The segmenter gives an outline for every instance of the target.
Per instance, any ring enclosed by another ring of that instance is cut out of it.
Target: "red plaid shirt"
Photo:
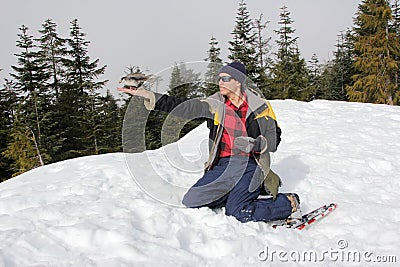
[[[247,136],[246,127],[246,115],[248,110],[248,106],[247,99],[246,95],[244,94],[245,101],[237,108],[228,98],[225,102],[226,108],[224,124],[224,128],[220,144],[220,157],[229,157],[234,155],[249,156],[249,154],[245,153],[238,149],[234,147],[233,143],[235,138],[241,136]]]

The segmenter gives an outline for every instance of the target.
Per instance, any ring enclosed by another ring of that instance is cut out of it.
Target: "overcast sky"
[[[211,35],[217,37],[223,61],[227,61],[228,49],[238,7],[240,1],[204,0],[141,0],[116,0],[112,1],[78,0],[37,0],[33,1],[11,0],[1,0],[0,31],[1,42],[0,57],[0,68],[5,69],[0,72],[1,85],[11,70],[11,65],[17,65],[15,53],[20,53],[16,46],[18,28],[22,25],[28,26],[30,35],[39,36],[38,31],[45,20],[51,18],[58,26],[58,32],[61,37],[68,37],[70,24],[73,19],[77,18],[83,31],[90,42],[89,51],[92,60],[100,58],[100,66],[108,65],[106,73],[102,78],[110,80],[106,88],[114,90],[127,66],[136,65],[154,74],[178,62],[197,61],[206,59]],[[301,54],[308,61],[315,52],[322,63],[331,58],[339,32],[345,30],[353,25],[353,19],[361,0],[246,0],[247,6],[252,18],[258,18],[262,12],[264,19],[269,21],[267,34],[274,40],[270,43],[276,48],[275,40],[277,36],[273,31],[279,29],[278,25],[280,8],[285,5],[291,13],[291,17],[294,21],[292,27],[296,30],[295,35],[299,37],[298,42]]]

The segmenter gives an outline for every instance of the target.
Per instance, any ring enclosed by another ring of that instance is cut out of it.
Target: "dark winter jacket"
[[[207,122],[207,126],[210,130],[209,135],[209,158],[205,165],[205,172],[212,168],[219,158],[219,145],[223,131],[225,108],[225,98],[218,92],[211,96],[203,99],[194,99],[178,98],[171,96],[154,93],[151,99],[145,101],[146,108],[150,110],[160,110],[185,119],[205,119]],[[270,170],[270,157],[269,152],[275,152],[280,141],[281,131],[277,124],[275,116],[272,108],[266,100],[261,98],[250,90],[246,90],[247,100],[249,107],[246,117],[246,130],[249,137],[256,138],[260,135],[264,136],[267,141],[267,145],[263,151],[258,154],[253,154],[264,174],[259,180],[264,180],[264,188],[275,197],[278,193],[278,189],[281,183],[279,176],[274,173]]]

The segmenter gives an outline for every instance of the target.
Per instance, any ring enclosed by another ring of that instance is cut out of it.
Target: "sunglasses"
[[[229,76],[219,76],[218,79],[218,83],[221,79],[223,82],[228,82],[232,80],[230,79],[235,79],[233,77]]]

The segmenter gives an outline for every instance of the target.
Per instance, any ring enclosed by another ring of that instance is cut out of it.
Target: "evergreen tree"
[[[321,66],[319,63],[318,55],[314,54],[309,62],[310,63],[309,68],[309,82],[308,91],[310,92],[309,99],[310,101],[318,98],[321,94],[320,76],[321,74]]]
[[[305,60],[301,56],[297,44],[298,37],[292,37],[295,31],[290,25],[294,22],[290,17],[290,13],[285,5],[281,9],[279,25],[282,25],[280,29],[274,31],[279,35],[279,39],[276,41],[278,45],[278,50],[276,54],[276,60],[273,66],[272,75],[273,73],[273,78],[271,92],[272,97],[277,98],[291,98],[301,100],[307,100],[309,93],[305,89],[307,88],[308,80],[308,73]]]
[[[393,19],[390,24],[389,27],[390,31],[395,33],[396,37],[396,38],[400,39],[400,1],[398,0],[394,0],[391,6],[392,10],[392,15]],[[399,79],[400,72],[400,68],[398,68],[394,78],[394,83],[398,91],[400,90]],[[397,55],[393,55],[393,58],[398,62],[400,61],[400,57]]]
[[[193,98],[202,97],[205,95],[203,94],[204,88],[204,83],[201,77],[201,73],[196,73],[193,69],[189,68],[187,68],[185,64],[181,64],[180,66],[181,72],[183,76],[185,86],[188,88],[187,91],[188,92],[186,96],[185,97],[189,98]]]
[[[40,60],[40,54],[36,51],[37,47],[34,42],[33,36],[28,34],[28,28],[23,25],[20,29],[21,33],[18,36],[17,46],[21,51],[21,53],[17,54],[19,66],[11,66],[15,73],[11,73],[11,76],[15,79],[15,83],[14,87],[16,92],[19,97],[19,109],[18,118],[22,125],[24,125],[30,129],[35,137],[39,147],[38,148],[43,155],[47,163],[50,159],[50,157],[47,153],[47,148],[44,142],[46,134],[46,119],[50,104],[49,99],[49,92],[46,86],[46,82],[49,77],[44,64]],[[13,140],[16,141],[21,141],[20,137]]]
[[[46,98],[47,108],[43,121],[46,128],[45,130],[46,134],[44,138],[41,138],[41,145],[46,147],[48,152],[53,159],[59,157],[65,138],[62,137],[62,129],[60,129],[59,121],[63,116],[59,107],[59,96],[63,86],[65,86],[62,75],[64,70],[63,63],[64,57],[66,54],[66,40],[59,37],[56,30],[57,24],[50,19],[47,19],[42,25],[42,29],[38,32],[42,35],[37,39],[39,51],[37,52],[38,57],[38,61],[44,66],[44,70],[47,75],[45,78],[46,93]]]
[[[266,38],[264,32],[266,29],[269,21],[265,22],[263,20],[263,14],[261,14],[259,18],[254,20],[254,25],[256,36],[256,41],[255,45],[256,49],[257,65],[257,77],[254,81],[260,90],[266,98],[272,97],[270,90],[271,78],[269,72],[271,68],[272,64],[272,60],[270,56],[270,52],[271,48],[269,43],[272,37]]]
[[[71,22],[70,39],[61,39],[56,32],[56,25],[50,18],[42,24],[43,28],[39,32],[41,37],[34,39],[28,32],[28,28],[23,25],[18,36],[17,46],[21,52],[17,54],[18,66],[11,66],[14,71],[11,75],[14,80],[6,83],[5,87],[0,89],[0,98],[2,117],[0,129],[0,138],[2,142],[0,149],[1,160],[0,169],[0,179],[10,178],[11,174],[16,175],[47,162],[53,162],[78,156],[117,151],[121,150],[122,113],[115,100],[109,92],[105,96],[101,96],[98,91],[107,81],[98,81],[99,76],[104,73],[106,67],[98,67],[99,59],[91,61],[88,55],[88,46],[90,42],[85,40],[85,36],[78,24],[77,19]]]
[[[290,25],[294,22],[290,17],[290,12],[288,11],[286,6],[281,8],[279,25],[281,25],[280,29],[274,31],[279,35],[279,39],[275,42],[278,44],[278,50],[276,54],[276,60],[273,67],[273,96],[277,98],[285,98],[289,97],[289,90],[292,86],[291,82],[290,77],[292,70],[292,61],[293,55],[291,54],[292,48],[296,45],[296,41],[298,37],[292,37],[295,31]]]
[[[182,64],[175,64],[172,71],[169,85],[170,91],[169,89],[168,94],[179,98],[194,98],[198,97],[203,96],[201,92],[204,90],[203,83],[200,77],[200,73],[195,73],[193,69],[188,69],[185,64],[181,63]],[[197,120],[189,121],[188,120],[173,116],[174,117],[169,116],[162,130],[162,145],[168,144],[177,141],[177,139],[182,137],[192,130],[196,127],[200,125],[201,120]]]
[[[120,109],[116,100],[108,89],[106,95],[100,97],[100,104],[97,111],[99,115],[99,119],[98,123],[99,127],[98,134],[98,153],[107,153],[123,151],[121,146],[122,142],[122,129],[123,115],[121,109]]]
[[[172,70],[171,75],[168,94],[174,96],[184,98],[191,98],[203,96],[202,91],[205,90],[201,87],[203,86],[202,81],[200,77],[201,73],[195,73],[193,69],[188,69],[185,64],[181,63],[182,64],[175,64]]]
[[[104,86],[107,81],[97,81],[98,77],[105,72],[106,66],[98,68],[99,59],[92,61],[88,54],[88,47],[90,42],[85,39],[86,35],[82,32],[77,19],[71,21],[70,36],[67,40],[68,45],[67,54],[69,58],[64,58],[64,64],[66,68],[65,75],[66,86],[63,86],[60,96],[60,108],[63,114],[71,114],[66,118],[61,118],[60,127],[66,141],[63,145],[64,155],[68,158],[98,153],[97,137],[98,127],[96,123],[98,120],[97,108],[99,95],[98,90]]]
[[[206,73],[205,74],[205,79],[206,83],[202,91],[202,92],[205,96],[209,96],[219,91],[218,80],[218,72],[219,70],[222,66],[222,60],[220,57],[220,48],[218,47],[218,43],[217,39],[213,36],[212,35],[210,43],[210,47],[207,53],[208,56],[206,60],[207,61],[209,62]]]
[[[390,2],[392,2],[390,6],[392,10],[392,17],[393,19],[390,24],[391,30],[397,33],[398,36],[400,33],[400,1],[398,0],[393,0]]]
[[[149,150],[156,149],[162,147],[161,137],[162,127],[166,117],[168,117],[163,113],[159,111],[150,111],[147,118],[146,122],[145,131],[145,139],[146,149]]]
[[[357,72],[353,77],[354,81],[353,85],[347,87],[348,94],[351,101],[381,103],[393,105],[399,103],[399,99],[400,93],[397,87],[396,81],[396,77],[398,70],[398,62],[396,59],[400,53],[400,42],[395,32],[388,28],[393,18],[390,6],[386,0],[363,0],[358,9],[355,20],[355,41],[354,45],[355,51],[355,58],[354,67]]]
[[[36,90],[38,86],[36,76],[35,78],[35,73],[38,68],[35,61],[35,54],[33,50],[36,48],[33,41],[33,36],[28,34],[28,29],[24,24],[19,28],[20,32],[17,36],[20,38],[17,42],[17,47],[21,50],[21,54],[14,54],[17,56],[18,66],[12,66],[12,69],[17,73],[11,73],[11,76],[17,80],[15,87],[18,91],[17,92],[22,95],[30,93]]]
[[[23,173],[39,166],[43,165],[43,161],[37,145],[36,138],[32,130],[27,126],[16,119],[13,126],[10,137],[11,141],[8,143],[7,148],[2,154],[5,158],[12,160],[11,169],[13,173],[12,175],[13,177]]]
[[[5,180],[11,177],[12,173],[11,169],[12,159],[6,158],[3,152],[7,150],[7,146],[11,141],[11,135],[14,122],[16,105],[17,101],[17,97],[11,89],[13,85],[10,81],[6,80],[4,86],[0,88],[0,115],[1,113],[0,122],[0,182]]]
[[[263,13],[262,15],[261,13],[259,18],[254,20],[254,25],[256,32],[256,44],[258,64],[261,70],[266,71],[272,62],[272,60],[269,55],[270,55],[270,48],[271,50],[269,43],[271,39],[271,37],[267,38],[264,37],[264,32],[268,25],[269,21],[264,22],[263,19]]]
[[[353,83],[351,77],[355,74],[353,66],[354,60],[354,49],[352,37],[353,36],[352,31],[348,30],[344,33],[342,32],[338,35],[337,46],[336,44],[337,49],[334,53],[334,59],[329,62],[326,65],[321,74],[320,82],[321,86],[321,90],[319,94],[317,94],[316,98],[321,98],[331,100],[348,101],[346,86],[351,86]]]
[[[64,69],[63,66],[63,59],[67,52],[66,44],[66,40],[58,36],[56,29],[57,25],[51,19],[47,19],[42,25],[42,29],[38,32],[42,35],[37,40],[39,43],[40,53],[40,60],[45,64],[46,70],[50,77],[48,84],[49,88],[54,92],[55,99],[53,101],[57,102],[60,92],[62,85],[63,87],[62,74]]]
[[[310,93],[310,88],[308,87],[309,83],[309,73],[305,59],[301,57],[300,51],[297,46],[297,44],[292,53],[292,61],[293,67],[291,75],[290,80],[292,84],[291,88],[289,88],[288,93],[288,98],[291,98],[303,101],[311,101],[312,90]]]
[[[242,0],[239,4],[234,28],[232,33],[233,37],[233,41],[229,41],[230,46],[229,49],[231,53],[228,57],[231,61],[238,61],[242,63],[246,66],[247,75],[252,81],[256,81],[258,77],[259,70],[257,64],[258,62],[257,57],[256,44],[256,40],[257,36],[254,30],[254,25],[249,13],[247,7],[246,3]]]
[[[184,85],[184,78],[182,74],[180,66],[176,63],[175,64],[172,69],[170,81],[169,85],[169,89],[168,93],[171,95],[178,97],[186,97],[188,94],[188,87]]]

